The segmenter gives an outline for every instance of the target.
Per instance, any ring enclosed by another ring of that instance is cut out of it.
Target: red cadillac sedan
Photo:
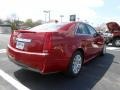
[[[30,70],[36,71],[42,74],[44,74],[56,72],[65,72],[69,75],[73,77],[78,76],[82,65],[87,62],[99,55],[104,55],[106,51],[105,41],[103,37],[99,34],[96,31],[93,27],[85,23],[81,22],[69,22],[67,23],[49,23],[37,26],[32,28],[28,30],[18,30],[13,32],[10,38],[10,41],[8,45],[8,56],[12,62],[24,68],[26,68]]]

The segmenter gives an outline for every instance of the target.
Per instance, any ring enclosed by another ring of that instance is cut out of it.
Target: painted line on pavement
[[[0,68],[0,75],[1,77],[12,85],[18,90],[30,90],[30,89],[23,85],[19,82],[10,76],[2,70]]]
[[[105,49],[109,50],[120,51],[120,48],[114,47],[108,47]]]
[[[6,49],[0,49],[0,53],[6,53]]]
[[[113,47],[107,47],[108,50],[115,50],[119,48]]]

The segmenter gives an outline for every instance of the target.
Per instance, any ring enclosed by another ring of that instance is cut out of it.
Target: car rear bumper
[[[47,58],[49,55],[48,53],[41,53],[27,52],[16,49],[9,45],[8,44],[8,48],[7,52],[8,56],[12,62],[13,62],[18,65],[22,67],[33,71],[40,72],[42,74],[48,73],[47,72],[46,64]]]
[[[18,60],[14,60],[14,58],[9,55],[8,56],[8,57],[11,61],[12,62],[18,65],[19,66],[32,71],[39,72],[41,72],[39,70],[35,69],[32,68],[22,63],[18,62],[16,61]]]

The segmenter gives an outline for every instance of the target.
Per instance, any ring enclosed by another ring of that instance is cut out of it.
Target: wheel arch
[[[82,62],[83,64],[85,60],[84,59],[85,59],[84,50],[81,48],[76,49],[73,53],[73,54],[78,51],[82,53],[81,54],[83,55],[82,59],[83,58],[83,62]]]

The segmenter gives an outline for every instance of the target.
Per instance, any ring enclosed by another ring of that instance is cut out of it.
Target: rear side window
[[[31,30],[29,31],[42,32],[51,32],[56,31],[62,27],[66,24],[68,23],[48,23],[46,24],[40,25],[32,28],[28,30]]]
[[[80,34],[89,34],[88,30],[85,24],[81,23],[78,25],[77,32],[75,33]]]

